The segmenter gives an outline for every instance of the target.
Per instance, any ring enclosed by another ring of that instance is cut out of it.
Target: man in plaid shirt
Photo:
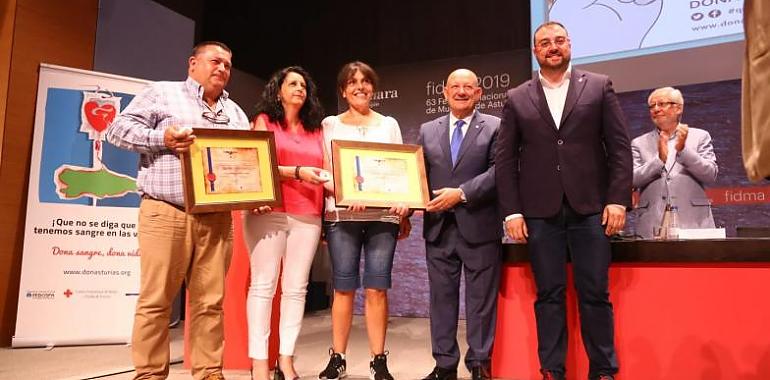
[[[222,379],[223,341],[223,315],[222,308],[226,273],[232,250],[232,223],[229,211],[200,214],[187,214],[184,210],[181,164],[178,154],[187,151],[194,140],[193,128],[249,129],[248,119],[240,107],[230,99],[224,89],[230,77],[232,52],[227,46],[219,42],[206,41],[196,45],[188,62],[188,78],[183,82],[157,82],[150,85],[131,102],[108,129],[107,140],[120,148],[140,153],[137,184],[142,197],[140,208],[138,234],[141,257],[141,277],[132,337],[132,356],[136,371],[135,379],[162,379],[169,375],[169,348],[168,327],[172,302],[185,279],[189,291],[190,351],[194,379]]]

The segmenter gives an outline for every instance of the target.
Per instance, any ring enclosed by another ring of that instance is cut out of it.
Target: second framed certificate
[[[182,158],[185,196],[185,208],[188,213],[197,213],[256,208],[260,206],[278,206],[282,204],[281,191],[277,166],[277,158],[273,133],[264,131],[217,129],[196,129],[193,133],[196,138],[188,153],[184,154]]]
[[[335,200],[338,206],[347,206],[353,204],[360,204],[370,207],[390,207],[396,204],[402,204],[414,209],[424,209],[430,198],[426,178],[422,146],[406,144],[392,144],[339,140],[332,140],[332,159],[334,172]]]

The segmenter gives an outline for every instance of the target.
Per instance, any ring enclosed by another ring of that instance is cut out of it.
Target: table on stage
[[[620,241],[612,243],[613,262],[610,268],[610,298],[614,307],[616,344],[620,368],[619,379],[633,380],[640,379],[770,379],[770,294],[770,238],[729,238],[716,240]],[[493,376],[506,379],[539,379],[535,320],[534,316],[535,286],[529,263],[526,245],[504,244],[504,266],[500,285],[496,339],[493,354]],[[575,291],[570,270],[567,294],[569,340],[567,360],[567,379],[587,379],[588,365],[580,337]]]

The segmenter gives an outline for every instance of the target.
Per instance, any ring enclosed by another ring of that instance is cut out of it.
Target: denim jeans
[[[387,289],[391,287],[391,273],[399,226],[394,223],[375,221],[342,221],[344,222],[325,223],[326,237],[331,258],[333,274],[333,285],[336,290],[347,291],[354,290],[361,286],[360,269],[361,252],[363,247],[364,261],[363,287],[371,289]]]
[[[612,305],[609,300],[608,283],[608,271],[611,260],[610,242],[601,223],[601,214],[581,215],[576,212],[565,202],[558,214],[550,218],[525,218],[529,233],[528,245],[532,268],[537,288],[537,298],[535,308],[538,336],[538,351],[542,368],[563,374],[567,350],[567,334],[565,297],[567,274],[567,254],[571,257],[578,302],[582,338],[589,360],[589,378],[594,378],[601,374],[615,374],[618,369],[614,343],[614,321]]]

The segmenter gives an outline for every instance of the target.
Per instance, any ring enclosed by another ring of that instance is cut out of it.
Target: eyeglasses
[[[651,110],[656,109],[654,108],[658,107],[665,110],[669,108],[673,105],[678,105],[678,103],[668,101],[670,102],[656,102],[648,104],[648,108]]]
[[[542,49],[546,49],[551,47],[552,46],[562,47],[563,46],[569,41],[569,38],[565,37],[558,37],[553,40],[545,39],[540,41],[536,44],[538,48]]]
[[[208,121],[215,124],[229,124],[230,118],[220,110],[216,113],[211,111],[204,111],[201,116]]]

